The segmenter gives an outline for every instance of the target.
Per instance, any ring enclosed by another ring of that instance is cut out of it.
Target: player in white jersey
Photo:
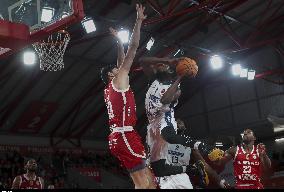
[[[192,149],[189,147],[184,146],[180,144],[168,144],[167,151],[166,160],[166,164],[172,165],[175,166],[190,166],[190,161],[192,153]],[[166,188],[168,188],[173,184],[175,185],[172,188],[193,189],[193,187],[189,177],[188,173],[182,173],[172,176],[168,176],[162,177],[158,179],[160,181],[160,185]],[[197,164],[197,166],[193,165],[191,169],[187,169],[190,170],[190,175],[194,175],[198,174],[200,178],[203,185],[208,182],[208,177],[203,165],[201,164]],[[179,119],[177,119],[177,134],[181,135],[182,134],[183,134],[185,129],[184,122]]]
[[[205,144],[197,141],[187,136],[177,135],[177,124],[174,115],[174,108],[177,104],[177,101],[181,93],[181,91],[179,87],[182,77],[176,75],[175,70],[175,65],[178,63],[178,59],[159,58],[150,57],[146,58],[141,58],[140,63],[146,75],[152,78],[153,82],[146,93],[145,104],[146,111],[149,123],[147,127],[147,143],[149,147],[150,160],[154,173],[156,177],[173,176],[184,173],[189,172],[190,166],[174,166],[166,163],[167,153],[169,144],[180,144],[184,146],[196,149],[207,155],[212,149],[208,148]],[[208,173],[213,175],[214,178],[219,184],[221,180],[215,171],[214,171],[203,161],[206,169]],[[171,186],[164,186],[169,187],[178,188],[180,185],[174,184]],[[178,181],[172,181],[172,183],[176,183]],[[162,185],[161,188],[165,188]]]
[[[177,166],[185,166],[189,165],[191,158],[192,153],[192,149],[189,147],[184,146],[180,144],[168,144],[168,150],[166,158],[166,162],[167,164],[171,164]],[[186,128],[184,122],[180,119],[176,119],[177,125],[177,134],[180,135],[184,135]]]

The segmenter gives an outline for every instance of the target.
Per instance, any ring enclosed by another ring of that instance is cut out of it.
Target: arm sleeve
[[[169,126],[168,126],[166,127],[165,127],[161,130],[161,134],[164,140],[169,143],[172,144],[180,144],[188,147],[187,143],[185,142],[187,142],[187,138],[181,135],[177,135],[173,127]]]
[[[188,136],[184,135],[177,135],[173,127],[167,126],[161,130],[161,134],[162,136],[165,140],[166,141],[171,144],[180,144],[190,148],[199,150],[199,152],[203,155],[208,155],[213,148],[213,147],[206,144],[204,142],[198,141]]]

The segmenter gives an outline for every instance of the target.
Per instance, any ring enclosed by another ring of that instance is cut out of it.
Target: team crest
[[[253,155],[253,159],[256,159],[256,155]]]

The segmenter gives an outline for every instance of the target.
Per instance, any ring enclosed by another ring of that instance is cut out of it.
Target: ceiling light
[[[173,55],[176,56],[181,50],[182,49],[178,49],[176,53]]]
[[[147,44],[146,49],[149,50],[150,50],[152,46],[153,46],[155,41],[153,37],[151,37]]]
[[[129,31],[127,30],[122,30],[124,29],[120,30],[118,33],[118,36],[123,44],[130,42],[129,41]]]
[[[96,31],[96,27],[94,22],[92,18],[86,18],[81,22],[84,28],[87,33],[95,32]]]
[[[256,74],[255,70],[249,70],[248,73],[248,80],[254,80],[255,76],[255,72]]]
[[[41,17],[41,21],[44,22],[50,22],[52,19],[54,15],[55,9],[50,7],[43,7]]]
[[[35,53],[31,51],[28,51],[24,53],[23,56],[24,64],[27,65],[31,65],[35,64],[36,59],[36,55]]]
[[[235,76],[240,75],[242,68],[240,64],[235,64],[233,65],[232,66],[232,74]]]
[[[242,78],[246,78],[248,74],[248,70],[249,69],[245,68],[241,70],[240,77]]]
[[[215,55],[211,57],[210,60],[211,65],[213,69],[219,69],[223,66],[223,62],[222,58],[218,55]]]

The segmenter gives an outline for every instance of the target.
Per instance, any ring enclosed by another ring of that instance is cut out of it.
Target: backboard
[[[34,42],[46,37],[52,33],[64,28],[69,25],[76,22],[80,21],[84,18],[83,5],[82,0],[1,0],[0,13],[0,57],[10,54],[20,49],[26,45]]]

